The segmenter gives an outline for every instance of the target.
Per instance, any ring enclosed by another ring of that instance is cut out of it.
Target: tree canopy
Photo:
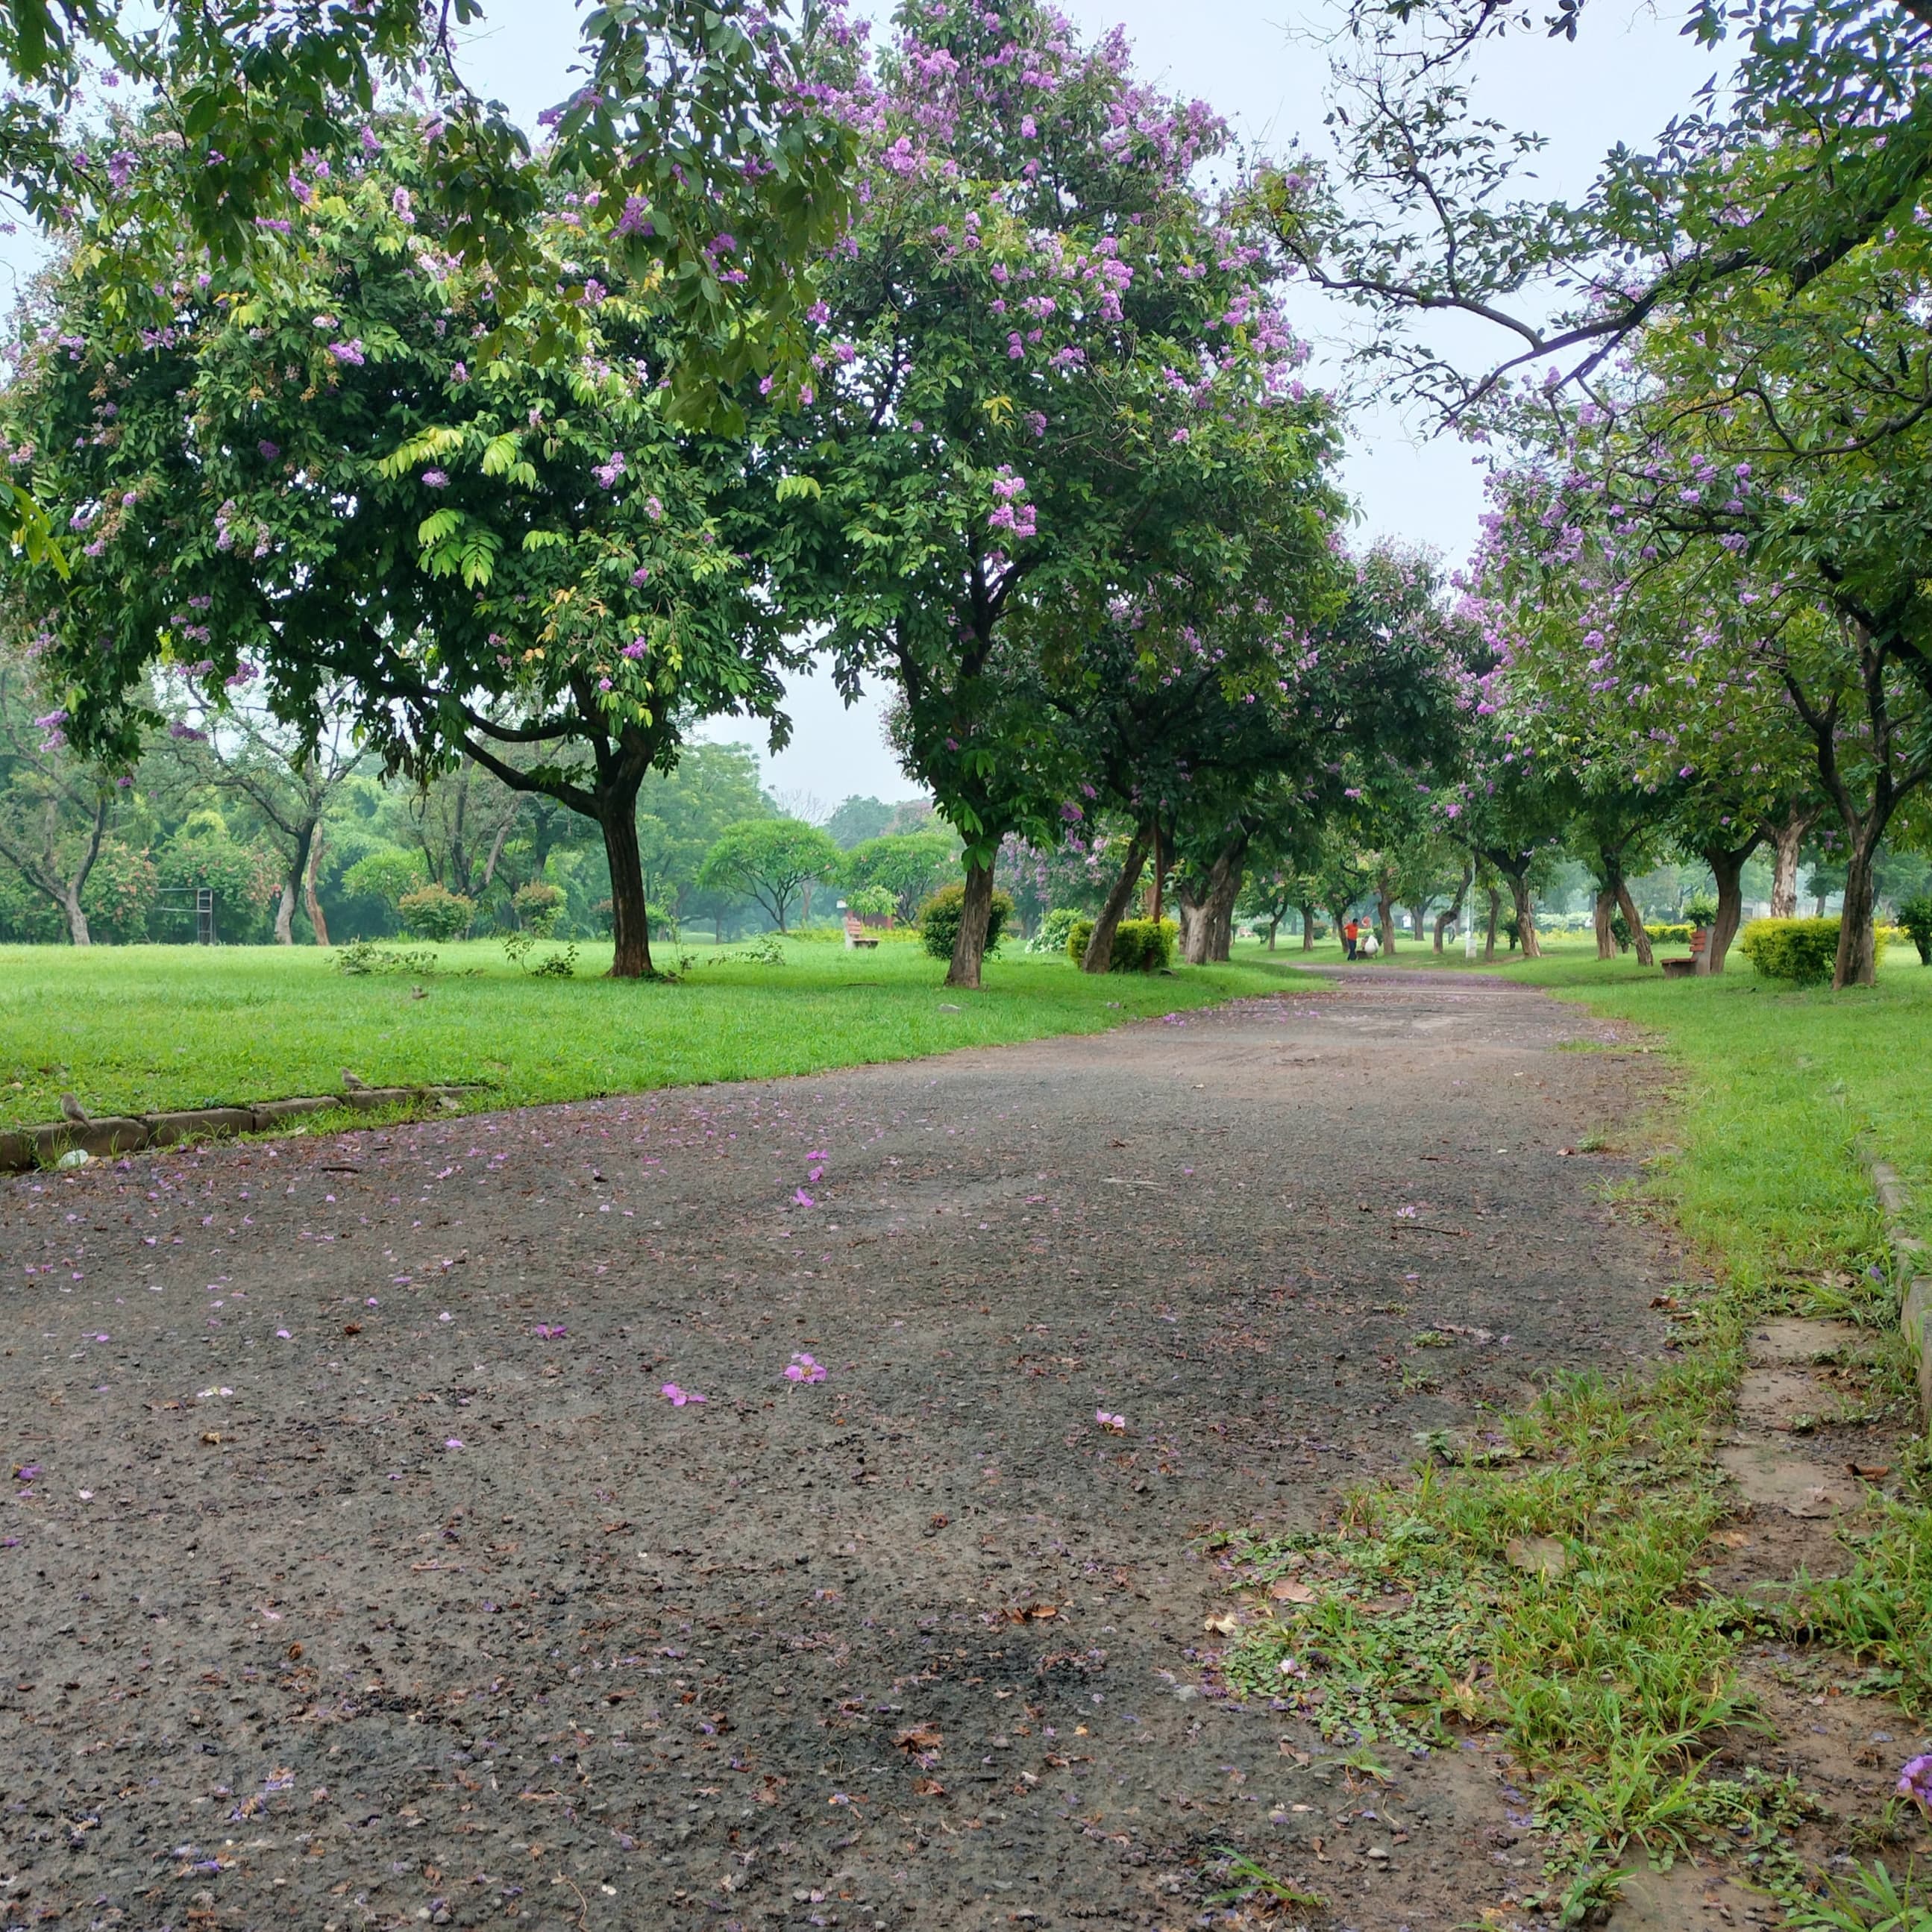
[[[232,300],[182,274],[174,321],[130,352],[104,323],[97,256],[76,250],[50,278],[19,350],[21,371],[0,412],[20,474],[76,538],[70,574],[25,559],[10,589],[60,702],[56,728],[87,752],[125,758],[152,712],[146,677],[156,662],[191,664],[224,679],[256,670],[274,715],[306,735],[322,729],[326,694],[346,691],[363,736],[391,767],[426,776],[464,751],[514,789],[545,793],[599,824],[610,860],[620,975],[650,970],[634,806],[646,771],[674,760],[686,719],[725,710],[766,718],[782,739],[780,668],[799,661],[729,537],[745,480],[742,445],[670,422],[664,388],[681,339],[648,297],[599,282],[568,205],[545,218],[542,242],[553,274],[578,288],[568,354],[482,353],[505,299],[492,274],[459,261],[423,188],[422,129],[393,122],[377,156],[347,142],[302,210],[306,250],[299,281]]]

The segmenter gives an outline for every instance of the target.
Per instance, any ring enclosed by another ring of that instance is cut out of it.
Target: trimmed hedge
[[[1171,967],[1179,928],[1175,921],[1144,919],[1123,920],[1117,927],[1109,970],[1116,972],[1153,972]],[[1096,922],[1090,917],[1076,920],[1068,931],[1066,948],[1068,956],[1077,965],[1082,959]]]
[[[942,887],[922,905],[917,917],[918,930],[926,953],[936,958],[951,960],[963,915],[964,884],[956,882]],[[985,950],[989,954],[997,951],[1003,931],[1015,909],[1010,894],[996,888],[992,896]]]
[[[1738,947],[1761,976],[1801,985],[1828,983],[1834,971],[1841,921],[1837,919],[1767,919],[1753,921],[1743,928]],[[1887,938],[1884,928],[1874,931],[1874,962],[1882,961]]]

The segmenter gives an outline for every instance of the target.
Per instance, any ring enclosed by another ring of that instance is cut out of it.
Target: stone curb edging
[[[292,1097],[242,1106],[219,1106],[126,1117],[100,1117],[82,1122],[62,1121],[0,1133],[0,1174],[27,1172],[53,1164],[63,1154],[78,1150],[97,1158],[178,1144],[185,1141],[269,1130],[299,1117],[335,1109],[361,1111],[430,1101],[454,1102],[478,1089],[467,1085],[364,1088],[334,1095]]]
[[[1932,1430],[1932,1264],[1928,1264],[1928,1244],[1909,1233],[1904,1217],[1910,1212],[1910,1199],[1895,1169],[1889,1163],[1868,1156],[1867,1166],[1883,1219],[1887,1240],[1901,1287],[1901,1328],[1914,1354],[1922,1425]]]

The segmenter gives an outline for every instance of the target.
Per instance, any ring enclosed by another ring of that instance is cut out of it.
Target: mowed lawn
[[[1684,1067],[1678,1098],[1653,1125],[1666,1148],[1678,1150],[1662,1176],[1688,1230],[1729,1269],[1747,1276],[1808,1270],[1876,1252],[1881,1230],[1858,1149],[1863,1139],[1898,1168],[1913,1193],[1916,1232],[1932,1238],[1932,975],[1908,941],[1888,946],[1876,987],[1835,993],[1760,980],[1734,947],[1720,976],[1666,981],[1629,956],[1600,963],[1590,938],[1564,937],[1538,962],[1501,956],[1488,969],[1642,1028]],[[1426,945],[1399,944],[1391,963],[1401,968],[1485,970],[1454,947],[1437,956]],[[1330,944],[1275,956],[1336,963],[1340,952]]]
[[[348,977],[332,950],[307,947],[0,947],[0,1127],[53,1120],[66,1090],[97,1115],[339,1092],[345,1065],[369,1084],[482,1084],[494,1105],[548,1102],[681,1084],[775,1076],[1108,1028],[1122,1022],[1306,982],[1291,973],[1289,954],[1157,976],[1084,976],[1062,957],[1028,955],[1010,946],[988,963],[980,993],[944,989],[944,966],[906,943],[853,953],[838,944],[790,942],[779,965],[744,960],[741,948],[686,947],[698,962],[676,983],[616,983],[602,977],[608,949],[584,946],[574,979],[538,979],[515,968],[494,941],[439,946],[436,973]]]

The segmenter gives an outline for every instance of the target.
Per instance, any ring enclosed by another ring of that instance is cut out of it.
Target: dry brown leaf
[[[898,1747],[909,1752],[936,1750],[941,1745],[943,1733],[931,1724],[919,1723],[908,1727],[896,1736],[895,1742]]]
[[[1549,1535],[1510,1538],[1505,1546],[1505,1557],[1510,1564],[1520,1569],[1551,1578],[1560,1576],[1568,1566],[1568,1550],[1561,1540]]]
[[[1847,1469],[1855,1478],[1874,1482],[1881,1480],[1891,1473],[1891,1465],[1862,1465],[1854,1461],[1846,1463]]]
[[[1234,1612],[1225,1612],[1220,1615],[1207,1618],[1204,1621],[1204,1628],[1210,1633],[1231,1637],[1237,1634],[1240,1628],[1240,1618]]]
[[[1275,1579],[1268,1586],[1268,1594],[1274,1600],[1296,1604],[1308,1604],[1317,1600],[1318,1593],[1307,1586],[1291,1578]]]
[[[914,1790],[916,1795],[928,1796],[942,1796],[946,1795],[946,1788],[936,1780],[928,1777],[922,1777],[915,1780]]]

